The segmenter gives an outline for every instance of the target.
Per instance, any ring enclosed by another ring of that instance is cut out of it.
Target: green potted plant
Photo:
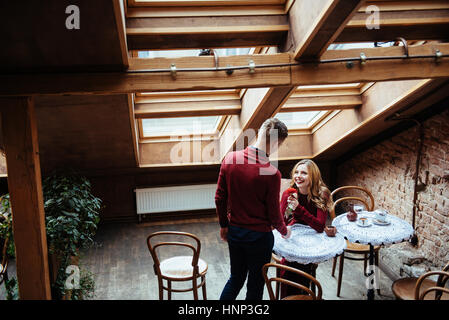
[[[4,270],[3,279],[2,278],[6,291],[6,296],[7,300],[18,300],[18,291],[17,280],[13,276],[10,280],[8,277],[7,270],[8,260],[15,257],[15,250],[12,226],[12,216],[11,211],[9,194],[6,194],[0,197],[0,241],[1,245],[0,249],[2,252],[2,261],[3,267],[7,269]],[[4,250],[5,243],[6,241],[6,250]]]
[[[66,271],[68,266],[78,264],[80,249],[85,249],[91,246],[94,242],[93,238],[96,232],[99,221],[99,213],[102,201],[91,193],[91,185],[88,179],[72,171],[67,173],[55,173],[43,180],[43,188],[47,235],[50,257],[50,266],[52,282],[52,294],[54,299],[77,299],[89,296],[94,289],[93,277],[91,273],[81,272],[79,287],[72,289],[66,289],[66,280],[68,275]],[[89,287],[87,291],[83,288],[83,284]]]

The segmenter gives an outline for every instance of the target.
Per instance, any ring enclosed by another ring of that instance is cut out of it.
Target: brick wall
[[[416,229],[419,241],[417,247],[413,247],[408,243],[390,246],[381,250],[381,255],[383,260],[396,276],[416,275],[428,270],[442,268],[449,260],[449,112],[446,108],[442,113],[435,115],[424,122],[424,144],[422,152],[422,162],[419,172],[419,177],[425,185],[424,189],[418,193],[418,209],[416,217]],[[415,166],[417,145],[418,128],[415,126],[407,130],[385,140],[338,165],[337,170],[337,186],[348,185],[360,185],[371,191],[375,199],[375,206],[387,209],[391,213],[412,223]]]

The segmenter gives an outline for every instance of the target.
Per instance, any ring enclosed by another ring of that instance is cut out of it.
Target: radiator
[[[201,185],[195,185],[183,186],[135,189],[136,195],[137,214],[140,215],[145,214],[194,210],[209,209],[215,208],[215,198],[216,184],[203,184]]]

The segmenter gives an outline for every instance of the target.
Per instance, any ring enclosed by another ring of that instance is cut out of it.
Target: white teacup
[[[368,225],[368,218],[364,217],[362,217],[358,219],[360,220],[360,221],[363,226]]]
[[[356,213],[360,213],[364,210],[364,206],[358,205],[354,205],[354,210]]]
[[[376,215],[376,219],[381,222],[386,222],[386,218],[388,213],[387,212],[386,210],[378,209],[376,210],[375,211]]]

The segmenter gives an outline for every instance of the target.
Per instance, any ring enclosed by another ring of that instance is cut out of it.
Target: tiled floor
[[[216,219],[203,219],[192,222],[174,223],[161,225],[139,224],[132,223],[104,225],[100,227],[96,236],[97,245],[83,253],[82,262],[95,274],[96,286],[95,299],[105,299],[109,300],[122,299],[126,300],[133,299],[158,299],[157,279],[153,271],[153,263],[146,244],[146,238],[150,233],[165,230],[190,232],[196,234],[202,241],[201,258],[208,262],[207,283],[207,291],[208,299],[217,300],[229,276],[229,258],[227,244],[219,239],[219,227]],[[317,278],[323,287],[323,299],[366,299],[366,279],[363,274],[363,262],[345,260],[342,289],[340,298],[336,297],[337,279],[331,276],[332,260],[319,264],[317,271]],[[381,295],[376,295],[376,299],[393,299],[391,288],[392,281],[380,270],[380,283]],[[174,293],[171,299],[193,299],[192,292],[186,293]],[[12,260],[9,271],[10,276],[15,274],[14,261]],[[244,286],[237,299],[244,299],[246,291]],[[0,297],[4,299],[4,289],[2,285]],[[265,288],[264,299],[268,299],[268,294]]]

